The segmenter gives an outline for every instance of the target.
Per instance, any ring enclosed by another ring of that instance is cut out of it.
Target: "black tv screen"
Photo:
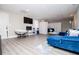
[[[26,30],[32,30],[32,27],[30,26],[26,26]]]
[[[31,24],[33,24],[33,19],[32,18],[24,17],[24,23]]]

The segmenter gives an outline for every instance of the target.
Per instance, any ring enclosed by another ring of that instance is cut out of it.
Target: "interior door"
[[[1,12],[0,13],[0,34],[2,39],[7,38],[7,29],[9,22],[9,17],[7,13]]]

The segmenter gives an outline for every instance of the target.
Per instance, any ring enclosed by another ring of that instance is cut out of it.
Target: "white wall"
[[[33,23],[34,24],[24,24],[23,21],[25,15],[19,14],[17,14],[9,12],[0,11],[0,15],[2,17],[6,19],[2,22],[1,21],[4,19],[0,19],[0,23],[1,25],[1,23],[5,25],[8,21],[8,37],[10,38],[18,36],[15,34],[15,30],[19,29],[26,30],[26,26],[31,26],[36,28],[36,30],[39,26],[39,24],[38,20],[34,20]],[[8,14],[8,18],[6,17]],[[5,36],[6,32],[5,34],[2,35]],[[1,13],[4,13],[4,15],[2,14]],[[5,30],[1,31],[4,32],[4,31]],[[26,17],[27,17],[27,16],[26,15]],[[8,19],[8,20],[7,21],[7,19]],[[4,21],[5,21],[5,22],[4,23]]]
[[[40,34],[47,34],[48,24],[48,22],[46,22],[42,21],[41,23],[40,21],[39,30]]]
[[[20,29],[25,29],[25,25],[23,23],[23,16],[21,15],[11,13],[7,13],[9,14],[9,37],[13,37],[16,36],[15,31],[15,30]]]
[[[33,28],[35,28],[35,33],[37,33],[37,28],[39,28],[39,21],[35,19],[33,21]]]
[[[0,32],[1,38],[4,38],[2,39],[7,38],[7,32],[6,34],[7,30],[6,27],[8,27],[9,23],[9,15],[5,12],[0,11]]]
[[[56,32],[60,32],[61,30],[61,23],[59,22],[55,23],[48,23],[48,28],[54,28]]]
[[[9,23],[8,26],[8,30],[9,34],[8,32],[9,38],[14,37],[16,37],[15,30],[20,29],[26,30],[26,26],[31,26],[37,30],[37,28],[39,28],[39,32],[42,34],[47,34],[47,32],[48,26],[51,27],[55,28],[55,31],[60,32],[61,30],[61,23],[49,23],[49,26],[48,23],[49,22],[45,22],[43,21],[39,23],[39,21],[35,19],[34,18],[33,24],[24,24],[23,21],[23,17],[26,15],[17,14],[9,12],[5,13],[7,12],[2,11],[1,10],[0,15],[1,13],[2,12],[7,14],[9,18],[5,18],[9,20],[8,23]],[[3,17],[5,16],[4,14]],[[2,20],[2,19],[1,18],[1,20]],[[7,22],[7,21],[6,20],[6,22]],[[3,35],[4,35],[4,34],[3,33]]]
[[[38,27],[39,29],[39,24],[38,20],[34,19],[33,20],[33,24],[27,24],[23,23],[24,21],[24,17],[25,16],[26,18],[27,16],[26,17],[25,14],[23,17],[23,15],[19,14],[17,14],[9,13],[10,17],[9,15],[9,20],[10,24],[8,25],[10,25],[9,30],[9,36],[11,37],[13,37],[11,36],[16,37],[15,30],[19,29],[26,30],[26,26],[32,26],[32,28],[35,28],[37,30]],[[33,31],[33,29],[31,30]]]
[[[38,28],[39,28],[39,21],[35,19],[33,21],[33,27]]]

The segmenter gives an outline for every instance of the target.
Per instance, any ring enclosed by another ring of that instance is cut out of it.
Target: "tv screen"
[[[24,23],[31,24],[33,24],[33,19],[32,18],[24,17]]]
[[[26,26],[26,30],[32,30],[32,27],[30,26]]]

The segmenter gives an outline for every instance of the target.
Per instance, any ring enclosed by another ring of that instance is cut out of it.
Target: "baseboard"
[[[3,39],[15,38],[18,36],[16,35],[7,37],[0,38]]]
[[[9,38],[16,38],[18,36],[16,35],[12,36],[7,37]]]

